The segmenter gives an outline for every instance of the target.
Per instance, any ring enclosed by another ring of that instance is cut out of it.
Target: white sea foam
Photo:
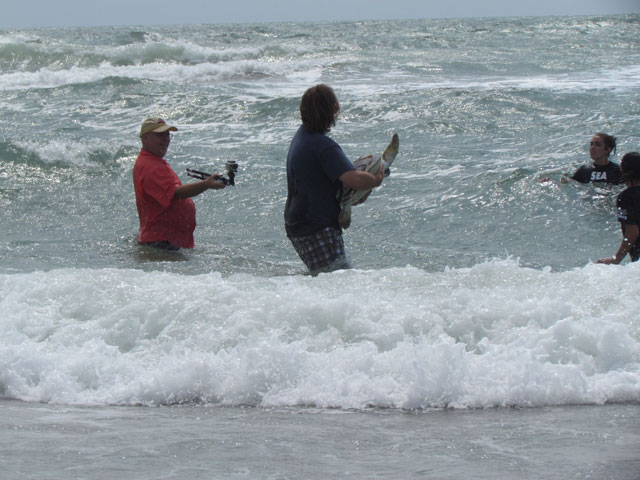
[[[0,34],[0,45],[7,45],[22,44],[36,42],[40,39],[37,34],[30,34],[26,32],[20,31],[13,31],[9,32],[3,31]]]
[[[471,407],[638,401],[637,267],[582,266],[589,256],[611,253],[621,239],[614,212],[615,195],[576,185],[537,184],[542,171],[565,173],[589,158],[585,146],[593,132],[604,129],[618,135],[621,153],[639,136],[633,107],[640,71],[633,46],[635,29],[620,20],[611,32],[580,34],[585,48],[572,49],[573,33],[553,20],[553,35],[537,35],[526,45],[508,43],[490,28],[476,34],[448,21],[446,31],[430,25],[391,22],[370,37],[351,25],[275,26],[271,37],[252,27],[160,27],[145,33],[125,29],[42,30],[10,37],[0,81],[3,134],[3,272],[23,272],[0,277],[0,384],[7,397],[69,403],[163,403],[212,401],[220,404],[420,407],[438,406]],[[383,148],[392,130],[401,133],[401,154],[392,176],[358,211],[345,240],[359,265],[379,270],[343,272],[316,278],[278,275],[303,270],[284,234],[281,222],[286,190],[284,160],[288,143],[299,123],[298,104],[302,91],[317,81],[334,85],[343,109],[333,135],[350,157]],[[142,117],[160,114],[180,126],[169,159],[181,177],[186,165],[219,166],[228,157],[243,163],[238,187],[198,198],[197,251],[176,262],[159,265],[133,255],[137,226],[130,172],[139,144],[136,132]],[[466,269],[439,271],[447,264],[465,268],[506,251],[520,256],[529,269],[510,261],[485,263]],[[80,167],[30,173],[35,155],[42,161]],[[224,273],[243,272],[255,275],[225,277],[208,271],[213,264]],[[406,31],[435,32],[423,42]],[[543,270],[547,264],[563,272]]]
[[[97,67],[80,67],[76,66],[66,69],[56,70],[49,68],[43,68],[35,72],[17,72],[0,75],[0,90],[8,91],[58,87],[68,85],[98,82],[107,78],[116,77],[138,80],[158,80],[175,82],[179,84],[190,83],[205,83],[212,80],[237,79],[244,77],[251,79],[262,77],[283,77],[296,78],[300,81],[318,77],[318,70],[324,67],[317,61],[287,61],[267,62],[258,60],[242,59],[215,63],[205,62],[193,65],[177,63],[154,62],[142,65],[120,66],[105,62]]]
[[[84,140],[54,139],[47,141],[40,140],[38,141],[16,141],[12,143],[26,152],[36,155],[41,162],[45,164],[64,164],[85,167],[94,167],[99,165],[91,159],[91,154],[100,151],[114,153],[114,144],[108,139],[97,139],[93,138],[90,143]]]
[[[467,78],[457,76],[449,79],[444,76],[434,76],[431,81],[415,83],[409,81],[405,88],[425,89],[429,90],[450,88],[476,90],[495,90],[512,89],[519,90],[536,89],[563,92],[580,92],[603,89],[624,92],[637,90],[640,79],[640,66],[634,65],[629,65],[613,69],[597,71],[590,73],[553,73],[542,75],[529,75],[525,77],[499,76],[485,76],[477,75]],[[389,85],[390,91],[397,89],[396,85]]]
[[[187,46],[173,48],[181,51],[180,56],[187,56],[190,63],[183,63],[167,54],[154,53],[152,44],[144,52],[140,52],[132,65],[119,65],[117,61],[104,61],[96,67],[81,67],[76,65],[62,69],[44,67],[36,71],[10,72],[0,76],[0,90],[8,91],[38,88],[51,88],[67,85],[97,82],[112,77],[126,78],[136,80],[155,80],[160,79],[177,83],[205,83],[213,79],[220,80],[239,79],[245,77],[254,80],[262,76],[285,78],[297,84],[288,90],[299,94],[300,84],[307,85],[321,81],[323,71],[333,62],[330,58],[318,57],[311,59],[261,58],[257,51],[255,57],[248,51],[205,49],[191,45],[191,53],[185,53]],[[340,90],[355,97],[377,95],[396,95],[407,91],[455,88],[472,90],[535,89],[565,92],[603,89],[624,92],[636,90],[640,79],[640,67],[635,64],[589,73],[554,73],[522,77],[477,75],[467,78],[458,75],[451,78],[438,74],[416,82],[410,76],[387,71],[381,72],[380,82],[375,82],[367,75],[363,80],[364,84],[355,76],[334,81]],[[145,58],[161,57],[163,59],[144,63]],[[170,48],[163,44],[156,48]],[[402,81],[398,82],[398,75],[402,76]]]
[[[181,402],[207,402],[269,406],[308,405],[360,408],[370,405],[398,408],[451,407],[463,408],[505,405],[600,404],[606,402],[640,402],[640,325],[637,312],[639,264],[616,267],[593,265],[561,273],[524,268],[508,259],[432,274],[412,267],[375,271],[347,271],[313,277],[299,276],[265,278],[242,275],[224,277],[216,273],[193,276],[125,270],[64,270],[0,276],[0,363],[6,366],[0,374],[4,396],[26,400],[80,404],[161,404]]]

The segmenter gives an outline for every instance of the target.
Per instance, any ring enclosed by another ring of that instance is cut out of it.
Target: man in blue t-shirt
[[[334,92],[329,86],[321,84],[308,89],[303,96],[300,105],[302,123],[291,142],[287,158],[287,180],[288,194],[284,213],[286,233],[300,257],[312,274],[349,267],[338,219],[340,208],[338,198],[343,184],[355,190],[368,190],[381,184],[383,176],[382,168],[374,175],[356,169],[337,143],[326,135],[336,122],[340,107]]]

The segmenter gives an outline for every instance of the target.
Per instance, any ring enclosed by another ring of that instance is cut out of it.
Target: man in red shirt
[[[170,131],[177,131],[176,127],[168,125],[160,118],[147,118],[142,124],[140,131],[142,148],[136,160],[133,171],[133,180],[140,225],[137,239],[140,244],[173,250],[194,247],[193,232],[196,226],[196,212],[195,205],[191,198],[209,189],[221,189],[225,186],[219,179],[219,175],[215,174],[201,181],[183,185],[167,161],[163,160],[170,143]]]

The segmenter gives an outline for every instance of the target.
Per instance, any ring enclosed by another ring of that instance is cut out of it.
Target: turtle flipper
[[[399,137],[397,133],[394,133],[392,137],[391,141],[382,154],[382,158],[385,163],[384,176],[389,176],[390,172],[389,166],[390,167],[397,155],[399,150]]]
[[[349,227],[351,223],[351,205],[345,205],[341,210],[338,219],[339,225],[344,229],[350,228]]]

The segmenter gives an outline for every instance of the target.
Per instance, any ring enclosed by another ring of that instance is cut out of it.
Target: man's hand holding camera
[[[216,189],[224,188],[227,185],[235,185],[235,175],[238,170],[238,164],[234,161],[226,161],[225,168],[227,177],[217,174],[212,175],[208,173],[188,168],[187,169],[187,175],[191,177],[213,183],[209,188]]]
[[[221,189],[225,188],[226,184],[224,177],[218,174],[213,174],[203,180],[209,185],[209,188],[214,189]]]

